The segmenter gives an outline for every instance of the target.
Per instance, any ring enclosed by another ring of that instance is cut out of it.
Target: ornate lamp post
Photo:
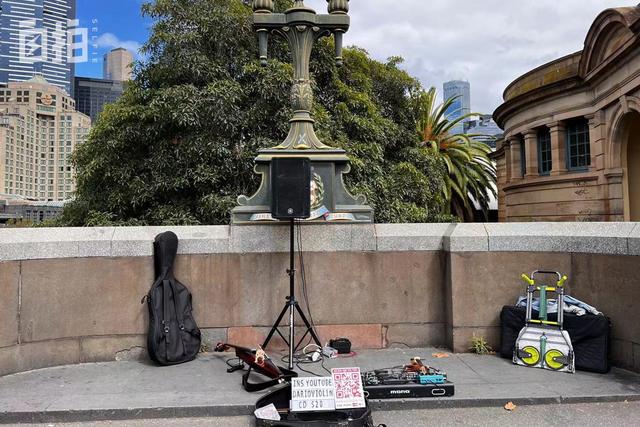
[[[239,206],[232,211],[232,222],[237,223],[247,223],[269,220],[270,184],[270,162],[273,157],[309,157],[312,162],[312,207],[315,211],[310,220],[315,221],[335,220],[357,222],[373,222],[373,214],[364,197],[352,197],[344,187],[342,175],[350,170],[348,158],[344,150],[332,148],[320,141],[315,132],[311,111],[313,107],[313,93],[309,66],[312,49],[317,39],[334,34],[337,64],[342,64],[342,40],[350,25],[349,10],[349,0],[327,0],[329,14],[318,14],[301,0],[295,1],[294,5],[283,13],[274,13],[274,0],[253,0],[253,26],[258,36],[260,60],[263,66],[267,66],[269,36],[281,36],[288,41],[292,52],[294,72],[291,94],[291,101],[294,113],[290,121],[290,130],[286,139],[278,146],[261,151],[256,159],[255,173],[262,174],[262,185],[253,197],[240,196],[238,200]]]
[[[342,35],[349,29],[350,19],[347,14],[348,8],[348,0],[329,0],[329,15],[317,15],[315,11],[305,6],[303,1],[296,1],[293,7],[289,9],[283,14],[273,14],[273,0],[256,0],[253,5],[255,13],[254,18],[254,26],[259,38],[261,64],[266,66],[267,62],[269,33],[276,34],[285,38],[289,43],[293,55],[294,75],[294,81],[291,94],[292,105],[295,112],[290,122],[291,126],[290,133],[284,142],[275,149],[325,149],[330,148],[318,140],[313,127],[314,121],[311,117],[310,112],[313,107],[313,93],[311,85],[309,66],[311,53],[316,40],[324,36],[329,36],[333,33],[336,39],[336,57],[341,63],[342,57]]]

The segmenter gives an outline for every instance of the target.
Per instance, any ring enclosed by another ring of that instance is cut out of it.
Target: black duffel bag
[[[149,314],[149,327],[147,341],[147,348],[151,359],[159,365],[175,365],[193,360],[200,350],[201,342],[201,333],[192,315],[192,296],[189,290],[174,277],[173,266],[177,252],[178,244],[178,237],[173,232],[166,232],[157,236],[154,242],[154,263],[156,279],[145,298],[147,302]]]
[[[578,316],[572,313],[564,312],[564,329],[569,333],[574,351],[576,369],[599,373],[607,373],[610,369],[609,357],[610,347],[610,336],[611,324],[609,319],[602,315],[595,315],[588,313],[582,316]],[[525,307],[504,306],[501,313],[501,342],[500,355],[505,358],[512,358],[517,338],[521,330],[525,325],[526,311]],[[549,321],[557,321],[557,313],[549,313]],[[533,310],[533,319],[538,319],[538,312]]]

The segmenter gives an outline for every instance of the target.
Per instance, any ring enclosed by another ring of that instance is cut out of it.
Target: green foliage
[[[488,344],[484,337],[473,334],[471,341],[470,352],[481,355],[490,354],[494,351]]]
[[[253,161],[259,149],[277,145],[286,138],[291,111],[289,97],[293,73],[288,46],[276,36],[270,39],[270,61],[266,68],[259,67],[256,38],[251,24],[252,10],[240,0],[157,0],[143,6],[144,13],[155,20],[151,35],[144,48],[148,60],[136,66],[135,78],[118,102],[107,107],[91,131],[88,142],[78,148],[74,156],[78,172],[76,199],[67,206],[57,222],[62,225],[142,225],[224,224],[229,222],[229,215],[239,194],[252,195],[259,186],[259,177],[253,173]],[[453,218],[442,214],[445,201],[439,189],[443,187],[446,173],[442,164],[420,144],[416,134],[412,98],[421,91],[418,82],[398,67],[399,57],[383,63],[371,59],[365,51],[355,48],[344,50],[345,65],[339,69],[334,63],[333,40],[325,38],[315,47],[311,64],[316,100],[314,111],[318,135],[325,144],[346,149],[352,161],[352,171],[347,177],[347,185],[353,193],[365,194],[376,211],[377,220],[384,222],[416,222],[447,221]],[[277,10],[284,10],[292,2],[277,0]]]
[[[6,227],[9,228],[27,228],[34,227],[34,224],[32,220],[21,218],[15,218],[13,219],[9,219],[6,223]]]
[[[454,133],[453,128],[475,114],[471,113],[452,120],[446,116],[446,112],[455,101],[456,97],[445,100],[442,104],[436,105],[436,91],[434,87],[416,97],[417,102],[416,109],[418,113],[417,131],[424,145],[446,165],[448,174],[442,189],[449,204],[457,215],[464,219],[469,217],[472,205],[470,195],[479,203],[486,215],[489,207],[490,195],[496,196],[495,184],[496,180],[496,169],[489,156],[491,149],[488,145],[475,139],[479,134]]]

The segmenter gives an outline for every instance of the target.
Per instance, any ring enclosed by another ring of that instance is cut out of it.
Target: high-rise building
[[[446,111],[445,114],[450,120],[459,118],[471,112],[471,103],[470,86],[469,82],[459,80],[455,80],[444,83],[443,88],[443,95],[444,101],[454,97],[458,97]],[[464,130],[464,122],[452,128],[452,133],[462,133]]]
[[[108,80],[121,81],[127,81],[131,80],[132,74],[132,69],[131,65],[134,60],[133,54],[124,48],[116,48],[104,55],[103,72],[103,78]]]
[[[95,123],[99,114],[103,111],[105,105],[116,101],[122,94],[124,90],[125,82],[83,77],[75,77],[74,97],[76,102],[76,109],[80,112],[91,117],[92,123]]]
[[[476,118],[467,122],[464,127],[465,133],[480,135],[473,138],[485,143],[495,150],[496,147],[496,141],[501,138],[504,133],[502,129],[496,124],[491,115],[482,114]]]
[[[132,78],[132,70],[131,65],[134,60],[133,54],[124,48],[118,48],[112,50],[104,56],[103,73],[103,79],[84,77],[76,77],[74,80],[74,97],[78,111],[90,116],[93,122],[97,121],[98,116],[103,110],[105,105],[116,101],[122,94],[127,83]]]
[[[29,80],[37,74],[44,76],[50,83],[64,89],[71,94],[75,67],[70,59],[68,39],[68,30],[73,27],[76,14],[76,0],[0,0],[0,84],[4,84]]]
[[[26,82],[10,82],[6,88],[0,88],[0,193],[22,196],[37,200],[48,201],[62,201],[71,198],[75,189],[75,171],[70,158],[76,146],[85,141],[91,125],[89,117],[75,110],[75,101],[63,90],[47,82],[43,77],[39,75]]]

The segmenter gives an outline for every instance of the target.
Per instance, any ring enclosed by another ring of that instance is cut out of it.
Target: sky
[[[76,76],[102,77],[102,58],[105,53],[116,47],[124,47],[136,53],[141,45],[147,40],[152,22],[148,19],[143,18],[140,11],[143,0],[77,0],[77,17],[80,27],[88,29],[90,41],[88,54],[90,62],[76,64]]]
[[[390,56],[402,56],[405,60],[402,67],[419,79],[425,87],[434,86],[441,92],[444,81],[456,79],[468,80],[471,84],[472,110],[478,113],[491,113],[502,103],[502,94],[507,85],[517,77],[542,64],[582,49],[588,29],[597,15],[606,8],[637,5],[639,0],[350,0],[351,29],[345,36],[345,45],[356,45],[365,49],[375,58],[383,61]],[[90,58],[98,58],[98,63],[79,64],[76,75],[101,77],[102,71],[101,57],[107,50],[122,46],[136,50],[147,38],[151,22],[142,18],[139,11],[143,0],[78,0],[78,15],[81,26],[87,26],[96,39],[97,48],[90,46]],[[305,0],[306,5],[313,7],[320,13],[326,13],[326,0]]]

